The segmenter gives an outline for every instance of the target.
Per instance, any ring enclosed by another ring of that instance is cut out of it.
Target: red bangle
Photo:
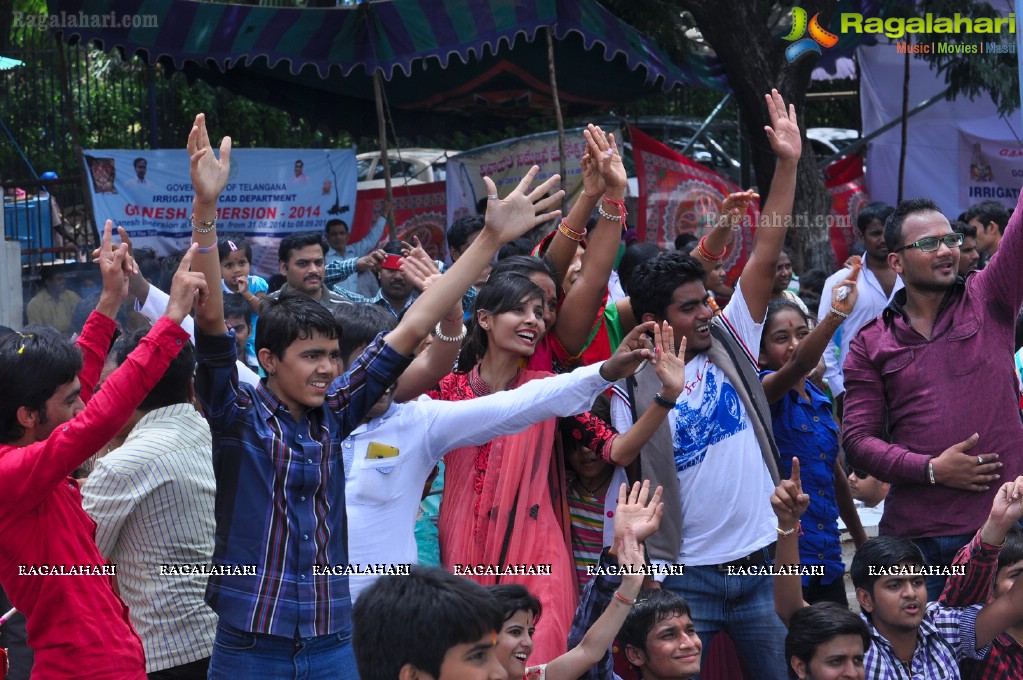
[[[636,600],[631,600],[622,595],[619,590],[614,590],[614,597],[626,605],[630,607],[634,606],[636,604]]]
[[[705,259],[711,262],[717,262],[723,260],[724,257],[727,250],[727,247],[718,254],[716,255],[711,254],[705,247],[705,242],[707,238],[706,234],[699,240],[697,248],[699,254]]]
[[[605,196],[604,195],[603,201],[611,205],[618,207],[623,230],[627,228],[626,222],[627,212],[624,200],[616,201]]]

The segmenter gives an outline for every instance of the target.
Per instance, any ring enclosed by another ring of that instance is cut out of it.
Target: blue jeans
[[[208,680],[239,680],[243,678],[264,678],[275,680],[319,680],[323,679],[358,680],[350,634],[333,634],[315,637],[295,639],[245,632],[221,622],[218,626],[209,667]]]
[[[687,566],[683,576],[668,576],[663,583],[663,587],[683,597],[689,604],[696,630],[703,644],[702,666],[714,635],[721,630],[726,631],[733,640],[747,666],[758,680],[788,680],[788,675],[784,652],[786,629],[775,612],[773,582],[771,576],[730,576],[712,566]]]
[[[959,550],[973,538],[974,533],[960,535],[918,538],[911,540],[923,552],[925,566],[950,566]],[[947,577],[940,575],[927,575],[925,579],[928,601],[937,601],[943,591]]]

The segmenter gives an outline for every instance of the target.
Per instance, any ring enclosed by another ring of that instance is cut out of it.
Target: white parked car
[[[817,157],[823,160],[841,151],[858,140],[861,135],[856,129],[819,127],[817,128],[808,128],[806,133],[809,141]]]
[[[407,184],[416,184],[445,181],[447,158],[461,152],[452,150],[418,148],[388,149],[392,187],[397,187]],[[385,184],[384,177],[384,165],[379,151],[357,154],[358,189],[384,188]]]

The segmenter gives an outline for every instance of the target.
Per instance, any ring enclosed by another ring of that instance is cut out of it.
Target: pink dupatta
[[[557,446],[557,419],[552,419],[532,426],[519,434],[500,437],[480,447],[467,447],[451,451],[445,457],[445,489],[438,520],[442,565],[459,573],[482,567],[533,569],[533,574],[498,575],[490,573],[465,574],[482,585],[520,583],[541,600],[543,610],[534,636],[535,650],[530,662],[545,663],[564,653],[577,599],[564,480],[564,466]],[[439,398],[456,401],[477,397],[468,375],[451,374],[441,382]],[[515,385],[548,375],[544,372],[523,371]]]

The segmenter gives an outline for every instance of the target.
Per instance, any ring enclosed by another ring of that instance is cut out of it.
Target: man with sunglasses
[[[984,521],[1001,478],[1013,479],[1023,473],[1023,425],[1019,412],[1019,389],[1012,362],[1015,318],[1023,302],[1023,271],[1018,264],[1023,252],[1019,207],[1006,228],[1000,249],[1007,251],[984,270],[962,278],[957,274],[963,235],[956,233],[931,200],[917,199],[901,203],[885,224],[885,239],[889,250],[888,263],[906,284],[877,319],[867,323],[854,339],[846,363],[845,449],[850,465],[891,483],[879,532],[910,538],[920,547],[929,566],[946,566]],[[929,599],[937,599],[946,577],[937,573],[926,580]]]

